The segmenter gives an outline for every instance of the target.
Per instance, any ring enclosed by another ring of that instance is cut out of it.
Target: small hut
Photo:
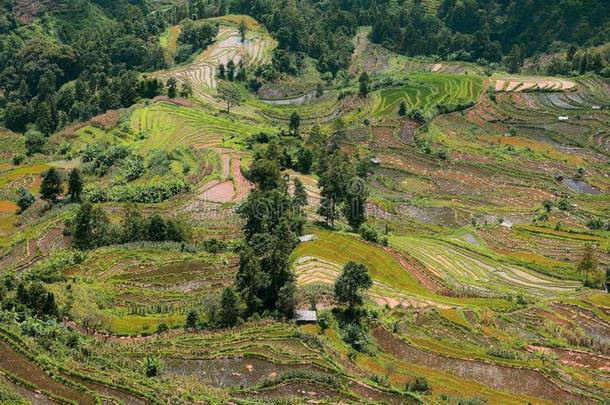
[[[317,322],[317,313],[316,311],[308,310],[297,310],[295,313],[295,320],[297,324],[312,324]]]

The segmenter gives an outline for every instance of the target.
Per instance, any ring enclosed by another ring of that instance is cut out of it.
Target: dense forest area
[[[19,9],[12,0],[2,2],[3,14],[0,18],[0,81],[3,94],[0,100],[6,127],[23,133],[31,123],[47,136],[70,122],[87,119],[105,110],[132,105],[138,97],[154,97],[162,92],[160,82],[144,80],[135,73],[158,70],[167,66],[157,37],[168,26],[190,18],[194,20],[230,13],[247,14],[262,22],[279,43],[273,54],[273,72],[296,74],[303,68],[306,57],[315,60],[319,71],[334,76],[347,69],[353,49],[352,39],[357,26],[372,25],[371,40],[397,52],[412,56],[430,56],[453,60],[476,61],[482,64],[502,62],[509,72],[519,71],[525,59],[539,53],[562,52],[547,68],[549,74],[585,73],[593,71],[605,76],[609,74],[608,55],[594,47],[610,40],[610,10],[601,0],[551,2],[515,0],[511,1],[444,0],[439,6],[436,15],[427,11],[422,1],[350,1],[192,0],[156,9],[141,1],[52,1],[40,10],[36,20],[29,24],[14,11]],[[184,45],[177,61],[185,61],[196,50],[205,46],[216,31],[196,33],[207,38]]]

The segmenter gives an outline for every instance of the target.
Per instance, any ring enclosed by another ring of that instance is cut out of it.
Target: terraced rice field
[[[576,83],[569,80],[554,78],[550,78],[506,77],[494,78],[494,89],[499,92],[503,91],[508,92],[523,92],[539,90],[550,91],[569,91],[576,88]]]
[[[253,125],[239,121],[234,121],[222,116],[218,116],[196,109],[182,108],[166,102],[160,102],[134,111],[131,117],[131,125],[134,130],[144,132],[147,137],[140,151],[145,152],[159,148],[172,148],[180,145],[201,148],[209,148],[221,146],[226,141],[236,148],[245,137],[266,130],[266,127]]]
[[[397,110],[401,100],[405,101],[408,109],[418,109],[427,111],[441,104],[448,106],[464,105],[476,102],[482,90],[482,79],[467,75],[427,74],[421,73],[411,76],[410,83],[404,87],[400,88],[385,89],[380,91],[373,108],[373,114],[378,115],[386,114],[391,110]]]
[[[375,285],[372,291],[372,297],[382,305],[386,303],[392,307],[399,305],[419,307],[433,306],[446,307],[450,305],[463,305],[467,303],[474,305],[486,304],[494,306],[503,307],[509,303],[498,300],[483,298],[476,298],[456,299],[431,293],[431,286],[425,279],[418,268],[390,250],[377,246],[365,243],[357,237],[333,233],[317,228],[312,231],[319,238],[315,241],[301,244],[292,255],[293,265],[300,282],[305,283],[331,283],[339,274],[341,267],[351,259],[365,264],[369,269]],[[410,257],[410,252],[400,252]],[[497,296],[492,293],[486,296]]]
[[[437,277],[448,281],[448,283],[458,289],[462,288],[481,289],[482,294],[488,293],[493,296],[497,292],[507,292],[511,293],[522,292],[531,295],[553,297],[559,294],[575,291],[580,283],[550,278],[534,272],[526,268],[494,261],[470,251],[435,240],[424,240],[420,238],[396,237],[391,239],[391,246],[414,257]]]
[[[234,28],[221,25],[216,42],[208,47],[193,63],[155,75],[165,82],[170,77],[175,77],[179,83],[189,82],[193,88],[195,95],[206,99],[210,99],[210,89],[215,89],[218,82],[217,76],[218,66],[222,64],[226,65],[231,59],[236,65],[241,61],[247,65],[260,65],[270,62],[270,50],[274,45],[274,41],[261,29],[254,31],[250,31],[243,44],[238,31]]]

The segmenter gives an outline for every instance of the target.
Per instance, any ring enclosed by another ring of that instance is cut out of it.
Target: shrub
[[[227,247],[225,242],[219,239],[215,238],[209,238],[211,239],[204,240],[202,243],[202,249],[207,252],[210,253],[214,254],[221,253],[227,250]]]
[[[12,161],[13,165],[15,165],[16,166],[21,164],[25,158],[26,157],[22,154],[18,153],[14,155],[13,154]]]
[[[142,176],[144,172],[144,159],[139,155],[131,154],[123,163],[123,170],[125,174],[126,181],[132,181]]]
[[[417,377],[414,381],[410,381],[406,386],[406,390],[410,392],[419,393],[417,394],[427,395],[431,394],[432,390],[430,385],[425,377]]]
[[[341,335],[344,341],[354,349],[359,352],[371,355],[374,355],[375,351],[373,346],[370,341],[369,337],[360,325],[356,323],[350,323],[343,326],[341,330]]]
[[[157,357],[153,356],[147,356],[144,361],[145,376],[150,378],[158,376],[160,374],[162,366],[161,360]]]
[[[381,244],[384,246],[388,246],[388,240],[386,236],[381,236],[377,230],[371,226],[367,224],[360,225],[359,233],[363,239],[371,242]]]
[[[59,281],[65,279],[64,270],[71,266],[82,263],[85,260],[86,256],[82,251],[74,249],[54,249],[49,257],[36,263],[26,277],[30,280],[37,280],[49,283]]]
[[[35,202],[35,198],[33,194],[32,194],[26,189],[22,187],[18,189],[18,197],[16,203],[19,207],[21,211],[22,212],[26,210]]]
[[[190,185],[183,177],[176,179],[169,179],[146,184],[132,184],[115,186],[108,189],[103,189],[90,186],[86,189],[84,194],[86,199],[94,203],[109,202],[127,202],[150,203],[158,203],[166,200],[182,192],[190,190]]]

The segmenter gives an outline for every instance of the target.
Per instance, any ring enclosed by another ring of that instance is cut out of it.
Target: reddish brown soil
[[[336,391],[328,387],[311,383],[299,381],[291,382],[266,390],[256,391],[251,393],[243,394],[244,397],[253,399],[257,398],[261,399],[268,398],[272,398],[276,399],[283,398],[299,398],[303,400],[306,398],[318,400],[328,400],[332,398],[340,399],[338,398],[344,397]]]
[[[74,401],[79,404],[89,405],[87,404],[95,405],[95,400],[89,394],[77,390],[50,377],[36,364],[32,362],[25,356],[15,351],[8,345],[0,340],[0,367],[5,368],[16,376],[25,380],[35,385],[39,388],[50,392],[58,396]]]
[[[401,143],[396,137],[394,133],[396,129],[393,127],[373,127],[372,129],[373,139],[372,143],[377,147],[386,148],[404,148],[404,144]]]
[[[115,127],[118,123],[120,118],[120,114],[118,110],[110,110],[105,113],[92,118],[91,123],[95,126],[99,127],[105,130],[109,130]]]
[[[427,270],[413,259],[390,248],[384,247],[384,250],[397,260],[404,269],[410,273],[422,284],[428,289],[433,292],[441,294],[447,294],[450,292],[431,276],[427,274]]]
[[[397,405],[412,404],[417,404],[418,401],[406,396],[384,392],[368,386],[360,382],[350,380],[349,387],[352,392],[356,393],[368,401],[373,401],[385,404]]]
[[[401,141],[407,144],[412,145],[414,140],[415,135],[417,130],[420,126],[416,121],[410,120],[402,120],[401,123],[399,133],[399,137]]]
[[[38,244],[43,254],[48,254],[52,248],[54,248],[63,238],[63,234],[61,229],[57,228],[53,228],[46,233],[39,241]]]
[[[183,107],[187,107],[189,108],[193,106],[193,104],[189,101],[185,99],[179,98],[171,98],[167,96],[158,96],[153,99],[153,103],[162,101],[167,102]]]
[[[241,171],[241,156],[233,156],[232,176],[236,191],[235,195],[233,199],[238,202],[242,200],[246,197],[253,186],[243,175]]]
[[[536,346],[529,346],[527,350],[534,351],[551,352],[557,355],[562,363],[572,366],[597,370],[601,371],[610,372],[610,358],[603,356],[576,350],[557,348],[548,348]]]

